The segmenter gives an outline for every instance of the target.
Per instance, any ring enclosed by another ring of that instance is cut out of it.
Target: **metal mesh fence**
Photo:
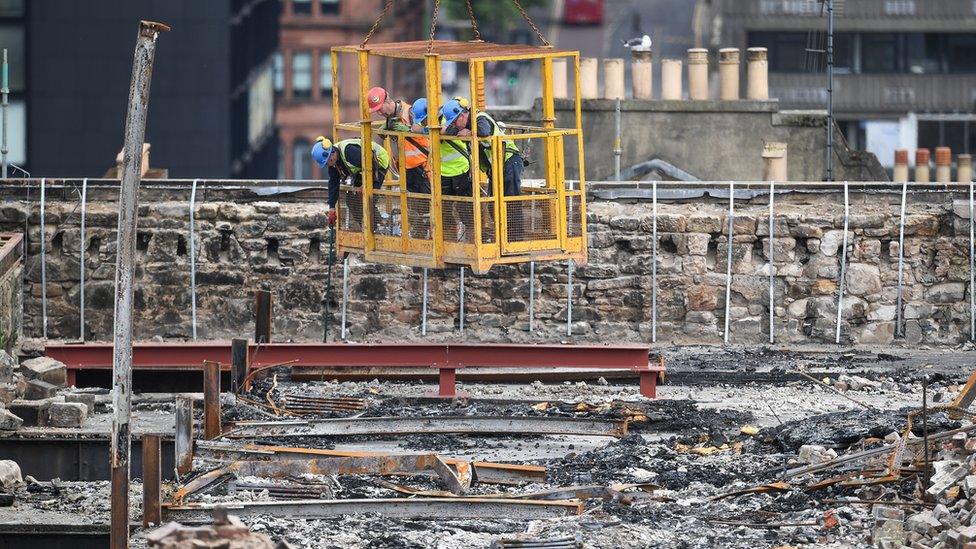
[[[494,202],[481,202],[482,230],[482,244],[490,244],[496,242],[495,227],[495,206]]]
[[[413,239],[430,240],[432,236],[430,213],[430,199],[426,198],[415,198],[407,196],[407,212],[409,227],[409,237]]]
[[[473,202],[469,201],[462,201],[445,197],[442,202],[442,220],[444,229],[444,233],[443,237],[445,242],[474,243],[474,225]]]
[[[400,202],[399,197],[395,194],[378,194],[375,190],[373,196],[373,217],[372,222],[374,234],[388,236],[400,236]]]
[[[566,224],[568,237],[582,237],[582,231],[581,196],[566,196],[566,209],[567,215]]]
[[[549,240],[559,238],[554,223],[553,213],[555,206],[555,199],[548,197],[540,197],[527,200],[505,201],[505,207],[507,219],[508,242],[524,242],[534,240]]]
[[[354,187],[340,188],[339,204],[342,209],[339,230],[357,232],[362,231],[362,195]]]

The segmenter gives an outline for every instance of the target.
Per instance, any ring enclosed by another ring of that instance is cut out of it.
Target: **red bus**
[[[586,25],[599,25],[603,23],[604,19],[604,0],[565,0],[564,6],[563,21],[565,24]]]

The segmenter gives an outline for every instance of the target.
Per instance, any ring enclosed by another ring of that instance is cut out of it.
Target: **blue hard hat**
[[[440,114],[445,120],[445,125],[451,125],[465,109],[457,99],[452,99],[445,103],[441,109]]]
[[[318,163],[320,167],[325,167],[333,154],[335,153],[336,148],[329,139],[322,136],[316,137],[316,142],[311,151],[312,158]]]
[[[410,110],[413,117],[414,123],[421,123],[425,121],[428,115],[428,103],[426,98],[420,97],[412,105]]]

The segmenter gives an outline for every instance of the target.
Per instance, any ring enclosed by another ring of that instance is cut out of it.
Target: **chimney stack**
[[[740,96],[739,74],[740,68],[740,52],[738,48],[723,48],[719,52],[720,100],[738,100]]]
[[[897,183],[907,182],[909,177],[908,160],[908,149],[897,149],[894,154],[894,158],[893,181]]]
[[[766,48],[757,47],[747,48],[748,77],[747,88],[747,99],[752,100],[769,100],[768,87],[768,53]]]
[[[663,59],[661,67],[661,77],[662,81],[661,100],[682,100],[682,61],[679,59]]]
[[[915,159],[915,183],[930,183],[930,151],[927,149],[917,149]]]
[[[703,48],[691,48],[687,50],[688,62],[689,98],[693,100],[708,100],[709,96],[708,89],[708,50]]]

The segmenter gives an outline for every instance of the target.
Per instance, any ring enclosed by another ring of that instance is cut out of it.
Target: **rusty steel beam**
[[[188,474],[192,469],[192,463],[194,446],[193,427],[193,399],[185,395],[180,395],[176,397],[175,414],[175,460],[177,477]]]
[[[143,527],[147,528],[152,524],[157,525],[161,523],[161,442],[159,435],[151,434],[144,434],[142,440],[143,502]]]
[[[215,362],[204,361],[204,438],[210,440],[220,437],[221,433],[220,380],[220,364]]]
[[[533,417],[515,416],[454,416],[422,417],[372,417],[327,419],[312,421],[238,422],[233,429],[223,435],[229,438],[338,436],[388,435],[400,435],[414,433],[484,435],[509,434],[536,435],[573,435],[623,437],[627,434],[627,421],[564,417],[542,416]]]
[[[235,442],[199,441],[196,449],[205,457],[219,459],[231,457],[235,459],[245,457],[252,459],[307,459],[311,457],[367,457],[397,455],[384,452],[350,451],[297,447],[274,446],[255,444],[243,444]],[[475,477],[481,483],[514,485],[546,481],[546,468],[540,466],[474,461]],[[446,464],[453,465],[467,461],[449,457],[442,457]]]
[[[110,548],[123,549],[129,546],[129,494],[131,439],[130,425],[131,415],[133,283],[135,268],[138,203],[138,195],[151,79],[158,33],[170,30],[167,25],[148,21],[140,21],[135,49],[124,134],[123,159],[119,197],[118,234],[116,265],[114,339],[112,362],[113,376],[113,417],[110,461],[112,470],[111,489]]]
[[[326,343],[283,343],[250,345],[248,355],[252,366],[257,367],[256,356],[263,365],[288,363],[295,368],[413,368],[440,371],[440,396],[454,396],[457,370],[467,368],[574,368],[624,370],[633,372],[641,378],[641,394],[653,399],[657,382],[664,372],[663,358],[657,357],[649,358],[649,348],[645,345],[547,345],[395,342],[366,344]],[[137,369],[162,370],[199,370],[202,362],[207,360],[230,364],[232,360],[231,344],[227,342],[189,342],[169,343],[141,342],[134,347],[133,367]],[[89,343],[84,345],[50,344],[45,349],[46,355],[65,363],[70,370],[108,368],[111,348],[103,344]]]
[[[241,517],[263,515],[294,518],[323,518],[361,514],[376,514],[392,518],[442,520],[446,518],[457,519],[482,519],[503,517],[507,519],[522,520],[560,517],[582,514],[584,504],[580,501],[544,501],[509,499],[479,498],[371,498],[367,499],[311,500],[271,502],[221,503],[230,514]],[[184,524],[197,524],[210,522],[214,504],[189,504],[182,506],[172,506],[165,509],[164,515],[166,519]]]

